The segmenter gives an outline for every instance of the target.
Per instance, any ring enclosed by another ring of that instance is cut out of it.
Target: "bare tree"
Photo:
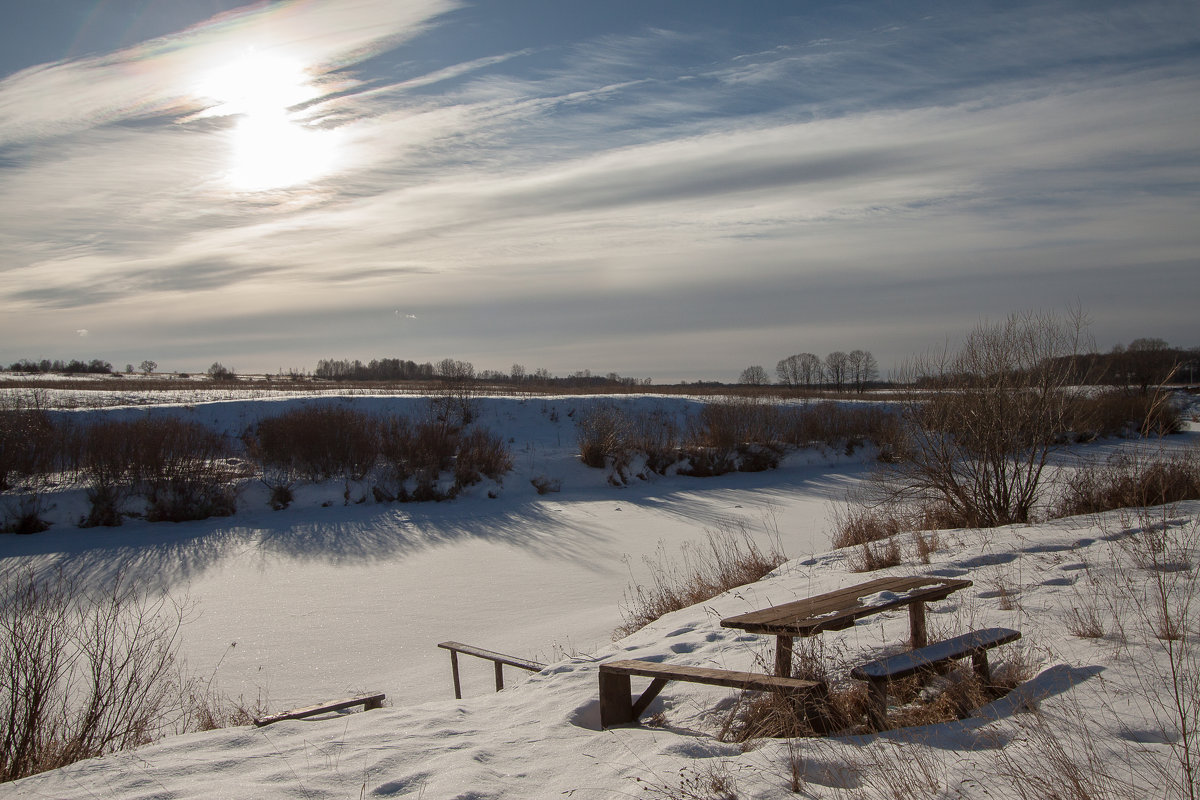
[[[754,365],[746,368],[742,371],[738,382],[742,384],[753,385],[766,385],[770,383],[770,378],[764,367],[760,365]]]
[[[868,351],[857,349],[848,353],[848,378],[857,393],[863,393],[869,383],[877,379],[878,375],[878,365],[873,355]]]
[[[809,389],[821,382],[823,374],[823,367],[821,359],[817,355],[806,352],[797,355],[799,382]]]
[[[849,356],[843,351],[834,351],[827,355],[824,364],[826,378],[836,391],[842,391],[846,383],[849,371]]]
[[[158,365],[155,361],[149,360],[145,360],[139,365],[139,369],[144,375],[148,375],[152,373],[157,369]]]
[[[779,361],[776,366],[776,371],[777,377],[780,383],[787,386],[795,386],[800,384],[800,364],[798,355],[793,355]]]

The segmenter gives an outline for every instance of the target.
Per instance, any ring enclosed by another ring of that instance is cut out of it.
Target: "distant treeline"
[[[315,379],[337,381],[409,381],[435,380],[465,383],[563,385],[568,386],[599,386],[607,384],[625,386],[650,385],[651,380],[625,377],[613,373],[594,375],[588,370],[577,371],[566,377],[558,377],[541,368],[529,372],[523,365],[514,364],[509,372],[490,370],[477,371],[471,362],[447,358],[435,363],[419,363],[409,360],[385,358],[364,363],[360,360],[338,359],[321,359],[312,374]]]
[[[7,369],[12,372],[43,373],[57,373],[72,374],[79,373],[102,374],[111,374],[113,370],[112,363],[98,359],[93,359],[87,362],[75,359],[69,361],[42,359],[38,361],[27,359],[21,359],[11,364]]]

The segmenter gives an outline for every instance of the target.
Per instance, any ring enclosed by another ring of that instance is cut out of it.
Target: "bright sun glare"
[[[291,187],[316,179],[332,168],[337,147],[337,131],[308,127],[290,108],[317,97],[319,93],[299,61],[252,51],[205,75],[197,89],[197,94],[218,101],[218,105],[207,110],[203,116],[239,116],[231,134],[231,160],[227,178],[235,188],[246,191],[259,191]]]

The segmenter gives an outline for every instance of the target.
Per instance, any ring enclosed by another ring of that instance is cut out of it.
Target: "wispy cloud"
[[[679,343],[703,341],[691,370],[716,351],[743,360],[759,340],[768,354],[851,346],[907,348],[931,332],[908,318],[913,307],[930,309],[943,332],[966,317],[1076,299],[1115,306],[1123,269],[1134,266],[1170,277],[1194,254],[1200,163],[1200,73],[1195,38],[1169,3],[1091,12],[1082,6],[909,18],[899,25],[841,25],[825,33],[741,51],[706,34],[655,29],[579,43],[527,70],[528,49],[477,55],[423,72],[366,76],[349,67],[428,30],[450,5],[362,2],[266,6],[114,55],[33,68],[0,83],[0,299],[16,314],[91,313],[106,324],[116,314],[152,322],[136,305],[185,302],[200,331],[204,315],[249,335],[254,323],[230,323],[231,314],[250,313],[306,337],[319,316],[349,352],[371,318],[422,319],[405,346],[426,349],[416,357],[535,353],[547,359],[620,353],[628,362],[596,365],[628,370],[643,362],[680,360]],[[233,119],[201,118],[187,81],[203,65],[250,46],[307,51],[316,75],[334,76],[302,110],[302,120],[338,129],[338,166],[311,184],[269,192],[236,193],[225,184]],[[846,318],[857,311],[861,333],[850,344]],[[628,345],[640,336],[663,342],[663,350]]]

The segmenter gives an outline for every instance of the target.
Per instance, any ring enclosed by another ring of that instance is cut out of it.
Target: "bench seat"
[[[299,719],[324,713],[339,711],[359,705],[363,705],[364,711],[381,708],[385,697],[384,693],[362,696],[311,706],[254,719],[254,724],[259,727],[286,720]]]
[[[825,691],[825,684],[813,681],[757,673],[667,664],[638,660],[619,660],[600,664],[599,683],[601,727],[635,722],[666,684],[673,680],[761,691],[772,691],[795,696]],[[632,699],[630,676],[651,677],[652,682],[635,703]]]
[[[991,682],[986,650],[1020,639],[1021,633],[1011,629],[996,627],[974,631],[910,651],[875,660],[854,668],[850,677],[869,682],[870,698],[868,710],[873,726],[880,731],[886,727],[887,687],[888,682],[935,669],[939,665],[970,656],[976,673],[986,686]]]

